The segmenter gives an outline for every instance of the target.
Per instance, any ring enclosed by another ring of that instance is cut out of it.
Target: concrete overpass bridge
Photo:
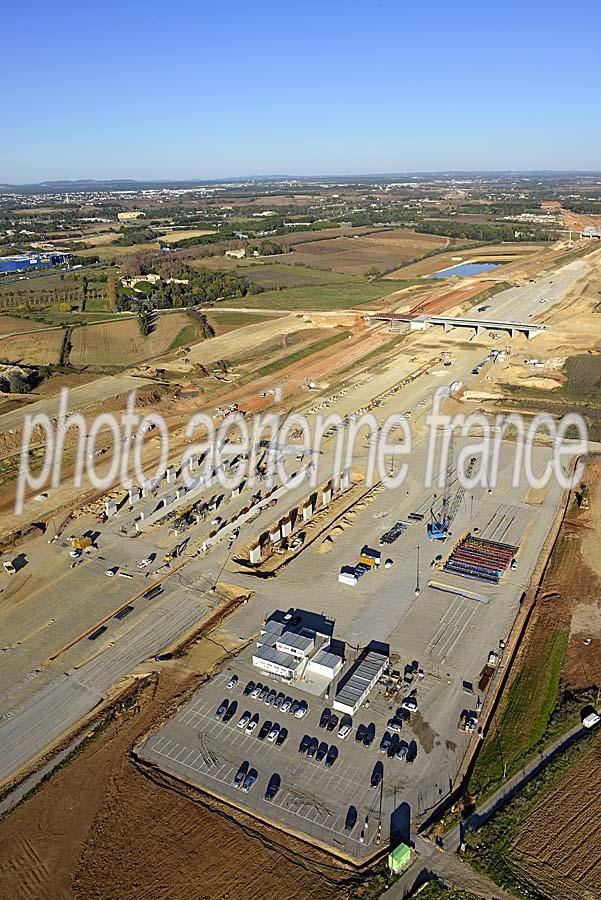
[[[435,325],[440,325],[445,333],[456,328],[467,328],[473,330],[477,336],[486,331],[506,331],[513,337],[519,333],[525,334],[528,339],[537,335],[547,330],[547,326],[536,322],[502,321],[465,317],[454,317],[430,315],[423,315],[415,317],[410,317],[392,313],[379,313],[366,316],[368,324],[384,321],[388,321],[394,330],[423,331]]]

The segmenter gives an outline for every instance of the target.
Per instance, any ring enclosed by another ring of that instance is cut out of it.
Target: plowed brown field
[[[598,900],[601,896],[601,735],[596,742],[562,778],[552,791],[546,795],[524,822],[511,848],[511,867],[522,880],[526,881],[551,900]]]

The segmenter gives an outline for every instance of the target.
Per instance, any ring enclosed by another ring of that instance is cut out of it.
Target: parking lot
[[[380,820],[382,824],[382,841],[388,839],[391,818],[396,809],[400,829],[409,825],[407,805],[404,798],[412,769],[418,765],[420,755],[411,767],[405,760],[387,757],[378,750],[390,713],[380,692],[370,707],[355,717],[351,732],[344,738],[338,737],[342,717],[333,732],[319,726],[320,715],[327,704],[286,685],[276,685],[268,678],[267,686],[277,688],[292,698],[305,700],[310,709],[301,719],[243,694],[248,675],[255,682],[258,674],[246,661],[217,676],[140,748],[143,758],[252,812],[359,858],[374,851]],[[305,735],[335,747],[339,754],[331,766],[299,752],[299,746]],[[282,746],[257,736],[264,721],[275,722],[289,731]],[[257,771],[257,779],[246,794],[232,783],[242,763]],[[371,723],[375,726],[375,734],[369,748],[356,742],[357,726]],[[235,714],[228,722],[215,719],[216,710],[225,699],[237,704]],[[251,735],[236,725],[246,711],[259,717],[259,723]],[[281,785],[272,801],[265,800],[264,794],[273,773],[280,775]],[[384,776],[381,786],[371,787],[370,779],[377,762],[383,766]],[[345,826],[350,805],[357,810],[356,822],[350,831]],[[401,736],[408,743],[415,742],[410,723],[404,723]],[[233,671],[240,677],[234,690],[227,690],[227,683]]]

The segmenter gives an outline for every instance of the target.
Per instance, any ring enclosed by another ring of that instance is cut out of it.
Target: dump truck
[[[72,538],[70,543],[73,549],[76,549],[82,551],[89,547],[93,544],[92,538],[88,536],[83,535],[81,536]]]

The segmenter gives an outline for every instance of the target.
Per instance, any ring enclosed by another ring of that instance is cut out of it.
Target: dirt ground
[[[43,323],[39,323],[24,318],[20,318],[9,315],[0,315],[0,336],[15,332],[30,331],[34,329],[50,327]]]
[[[48,329],[33,333],[25,333],[0,339],[0,356],[11,362],[36,365],[58,364],[64,333],[63,329]]]
[[[152,332],[144,338],[141,336],[137,319],[128,319],[111,323],[94,325],[74,329],[72,333],[72,347],[70,355],[70,363],[75,366],[117,365],[121,367],[134,364],[142,360],[151,358],[166,352],[172,342],[183,328],[191,325],[191,321],[183,312],[167,315],[157,316]]]
[[[167,668],[142,690],[132,708],[121,712],[65,766],[54,774],[38,791],[0,821],[0,895],[13,900],[65,900],[94,897],[115,900],[221,900],[267,897],[273,900],[335,900],[348,896],[355,881],[353,873],[318,851],[273,830],[256,831],[251,819],[237,821],[226,807],[184,786],[155,781],[152,774],[140,771],[129,757],[130,748],[143,733],[164,717],[198,682],[199,676],[179,663]]]
[[[535,889],[553,900],[598,900],[601,896],[601,856],[599,828],[601,821],[601,736],[561,778],[552,791],[546,794],[524,822],[511,848],[511,868]]]

